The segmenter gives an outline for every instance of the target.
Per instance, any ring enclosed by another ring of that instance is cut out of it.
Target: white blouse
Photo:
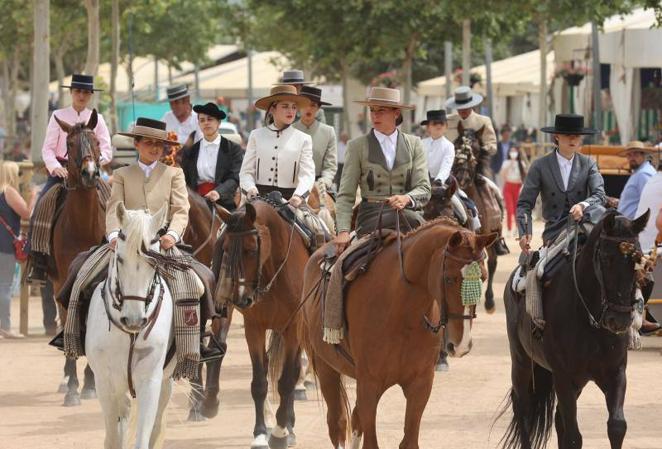
[[[315,181],[315,168],[312,149],[312,140],[310,136],[290,126],[280,133],[269,127],[264,127],[253,130],[250,134],[240,173],[240,186],[242,190],[247,191],[258,185],[272,186],[280,188],[295,188],[294,195],[305,196],[311,191]]]

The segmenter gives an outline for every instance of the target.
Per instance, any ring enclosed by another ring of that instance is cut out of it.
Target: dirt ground
[[[24,340],[0,340],[0,449],[94,449],[103,447],[104,427],[98,400],[84,401],[81,407],[67,408],[62,406],[63,395],[56,392],[62,374],[63,358],[61,353],[47,346],[41,325],[41,309],[37,298],[33,298],[30,310],[31,336]],[[500,259],[495,290],[497,297],[497,313],[488,316],[481,310],[474,326],[474,350],[463,359],[451,359],[449,372],[437,373],[434,387],[423,419],[420,442],[421,448],[460,448],[464,449],[495,448],[508,421],[504,418],[493,425],[495,416],[510,386],[510,363],[502,302],[503,283],[517,260],[513,255]],[[221,378],[221,410],[216,418],[200,423],[186,422],[188,385],[179,382],[168,410],[168,424],[165,449],[248,449],[252,440],[254,417],[250,389],[251,368],[240,319],[236,319],[229,338],[229,353],[224,362]],[[658,376],[662,373],[662,338],[644,338],[644,350],[629,353],[628,386],[625,411],[629,425],[624,447],[631,449],[662,449],[662,385]],[[594,385],[588,385],[579,401],[579,420],[586,449],[609,448],[606,429],[607,414],[603,396]],[[308,390],[309,401],[296,403],[298,447],[302,449],[329,448],[323,403],[316,390]],[[382,448],[397,448],[402,435],[405,402],[401,390],[394,388],[386,393],[380,404],[378,416],[379,440]],[[13,309],[13,323],[18,325],[18,303],[16,299]],[[556,448],[555,434],[547,447]],[[509,240],[510,249],[516,249],[516,242]],[[82,376],[83,364],[79,361],[79,372]],[[352,398],[356,389],[349,387]]]

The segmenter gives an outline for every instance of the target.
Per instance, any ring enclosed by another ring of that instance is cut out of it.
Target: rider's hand
[[[51,173],[52,176],[63,178],[67,178],[68,174],[68,172],[66,168],[62,167],[56,167]]]
[[[215,202],[219,200],[220,199],[220,195],[217,191],[213,190],[211,190],[205,195],[203,196],[207,199],[213,202]]]
[[[351,238],[348,231],[343,231],[338,234],[334,240],[334,243],[336,247],[336,252],[339,256],[346,248],[349,244]]]
[[[526,236],[522,236],[519,240],[519,245],[521,249],[524,253],[528,255],[530,251],[530,249],[531,235],[524,235]]]
[[[411,198],[407,195],[395,195],[390,197],[386,200],[388,205],[397,210],[403,209],[411,203]]]
[[[117,243],[117,238],[113,238],[109,243],[109,248],[114,251],[116,249]]]
[[[292,207],[297,208],[303,203],[303,199],[301,196],[297,195],[293,195],[289,200],[289,203]]]
[[[173,236],[169,234],[164,234],[160,239],[160,244],[162,249],[167,250],[173,247],[174,246],[176,242],[174,237]]]
[[[258,193],[258,189],[255,187],[251,187],[246,193],[246,195],[247,199],[251,200],[257,197],[259,192]]]
[[[571,207],[570,211],[569,211],[575,221],[580,221],[583,215],[584,206],[582,204],[578,203]]]

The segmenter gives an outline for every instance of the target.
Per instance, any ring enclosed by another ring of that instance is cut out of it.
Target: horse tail
[[[267,347],[268,369],[268,378],[269,384],[276,392],[277,390],[278,381],[282,372],[284,362],[285,348],[283,336],[275,331],[271,331]]]
[[[552,373],[540,365],[534,364],[532,376],[527,387],[527,392],[525,396],[519,396],[512,387],[504,404],[496,418],[495,422],[503,416],[512,407],[513,417],[499,443],[502,449],[517,449],[523,447],[530,447],[534,449],[543,449],[549,440],[554,420],[554,413],[556,398],[553,382]],[[523,441],[528,436],[529,441]]]

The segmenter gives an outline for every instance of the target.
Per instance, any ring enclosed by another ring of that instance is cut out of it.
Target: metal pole
[[[453,46],[451,41],[444,41],[444,61],[445,59],[444,68],[445,76],[446,80],[445,89],[445,96],[448,100],[452,95],[452,91],[453,85],[452,74],[453,54],[452,56]]]
[[[158,59],[155,55],[154,60],[154,98],[158,103],[159,97],[159,86],[158,65]]]
[[[599,48],[598,27],[596,23],[592,22],[592,57],[593,65],[592,63],[593,79],[593,112],[594,110],[593,119],[594,117],[593,127],[601,131],[603,127],[602,107],[601,102],[601,74],[600,55]]]
[[[248,83],[247,96],[248,103],[247,110],[247,125],[248,131],[252,131],[255,127],[253,105],[254,101],[253,86],[253,70],[252,63],[253,51],[249,49],[247,52]]]
[[[464,19],[462,25],[462,37],[463,41],[462,54],[462,84],[466,86],[470,85],[471,56],[471,21],[468,19]]]
[[[491,66],[492,60],[492,50],[491,39],[487,38],[485,42],[485,48],[484,50],[485,54],[486,76],[486,85],[488,105],[488,113],[489,117],[493,119],[494,111],[493,93],[492,78]]]

